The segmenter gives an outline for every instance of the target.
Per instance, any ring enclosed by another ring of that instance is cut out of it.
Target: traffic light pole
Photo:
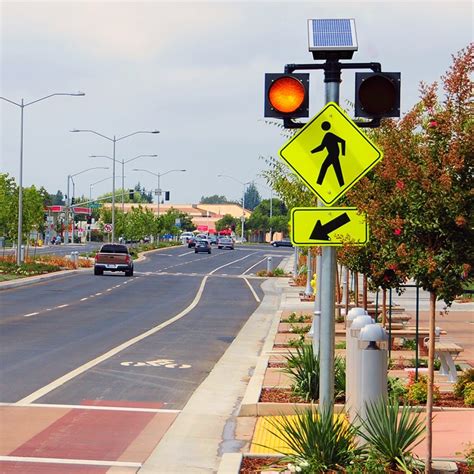
[[[320,321],[319,338],[320,381],[319,402],[322,412],[327,410],[332,413],[334,409],[334,367],[335,345],[335,295],[336,273],[336,248],[329,246],[322,247],[321,262],[321,272],[318,276],[320,280]],[[328,61],[326,62],[325,75],[325,97],[326,103],[332,102],[339,103],[340,77],[341,71],[338,67],[338,61]]]

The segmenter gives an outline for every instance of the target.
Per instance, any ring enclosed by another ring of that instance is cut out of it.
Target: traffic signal
[[[92,217],[91,215],[87,215],[86,218],[86,220],[87,224],[91,224],[92,222]]]
[[[165,191],[165,201],[169,201],[170,199],[170,193],[169,191]]]
[[[356,73],[355,78],[355,117],[361,117],[372,118],[395,117],[400,117],[400,96],[401,74],[397,72],[381,72],[379,73]]]
[[[71,205],[74,205],[75,203],[75,199],[73,196],[71,199]]]
[[[275,118],[288,118],[309,117],[309,73],[294,73],[290,74],[276,73],[265,73],[265,105],[264,116]]]
[[[133,201],[134,200],[134,196],[135,190],[133,189],[129,189],[129,199]]]

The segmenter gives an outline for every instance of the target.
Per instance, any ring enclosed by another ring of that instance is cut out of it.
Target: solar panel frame
[[[308,39],[309,51],[358,51],[357,35],[355,25],[355,19],[351,18],[337,19],[308,19]]]

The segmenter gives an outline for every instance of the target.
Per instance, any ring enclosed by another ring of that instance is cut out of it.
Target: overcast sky
[[[112,161],[88,155],[113,155],[112,142],[90,133],[70,133],[70,129],[89,129],[110,137],[121,137],[139,130],[160,130],[158,135],[139,134],[117,142],[116,159],[124,160],[143,154],[157,154],[158,158],[140,158],[125,165],[125,187],[133,187],[138,181],[148,189],[156,188],[156,178],[144,172],[133,172],[132,168],[143,168],[159,174],[174,169],[186,169],[187,173],[171,173],[161,178],[161,189],[171,191],[171,203],[197,203],[202,195],[222,194],[231,199],[240,199],[243,188],[236,180],[216,177],[224,173],[240,181],[259,179],[256,183],[264,199],[270,195],[257,176],[266,165],[260,156],[276,156],[285,140],[278,128],[263,123],[264,73],[282,72],[285,63],[313,63],[307,44],[307,18],[355,18],[359,47],[353,58],[356,62],[379,61],[384,71],[400,71],[402,75],[402,113],[408,111],[418,100],[419,81],[430,83],[438,80],[451,65],[451,56],[472,41],[472,2],[440,1],[308,1],[172,2],[152,1],[119,2],[35,1],[2,1],[1,6],[1,96],[20,103],[23,98],[26,103],[56,92],[85,91],[85,97],[54,97],[24,108],[24,185],[44,186],[51,193],[66,192],[67,176],[95,166],[112,166]],[[20,108],[1,100],[1,169],[18,179],[20,150]],[[92,183],[111,176],[113,168],[88,171],[76,177],[76,195],[89,195]],[[323,107],[324,87],[322,74],[314,71],[311,75],[310,115],[314,115]],[[341,87],[341,106],[354,101],[354,72],[344,71]],[[110,179],[93,186],[93,196],[112,190]]]

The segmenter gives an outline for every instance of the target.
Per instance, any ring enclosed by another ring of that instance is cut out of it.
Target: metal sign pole
[[[335,344],[335,293],[336,271],[336,250],[332,247],[323,247],[321,258],[321,278],[320,309],[321,313],[320,320],[320,382],[319,403],[322,411],[327,410],[333,412],[334,406],[334,366]],[[339,78],[331,71],[325,70],[325,95],[326,103],[332,102],[339,103],[340,69],[338,70]],[[337,70],[338,60],[335,65]]]

